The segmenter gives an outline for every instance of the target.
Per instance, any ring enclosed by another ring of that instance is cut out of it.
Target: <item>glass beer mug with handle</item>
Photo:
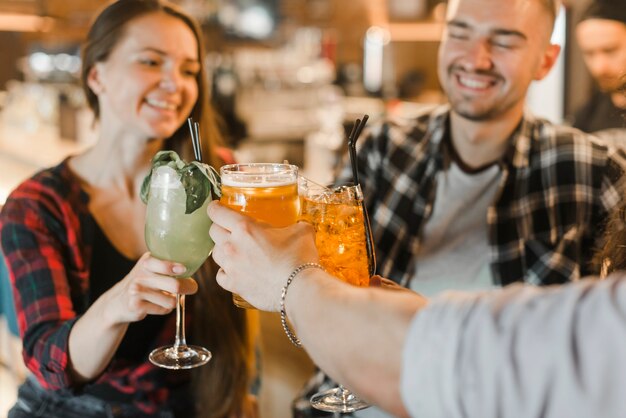
[[[222,185],[222,195],[219,202],[230,208],[241,212],[257,220],[265,222],[275,227],[284,227],[296,223],[298,219],[299,207],[298,184],[298,167],[294,165],[273,163],[250,163],[246,164],[234,164],[222,166],[220,170]],[[238,295],[233,293],[233,303],[240,308],[255,309],[251,305]]]
[[[352,285],[365,287],[369,285],[370,278],[375,272],[376,265],[369,222],[363,201],[362,191],[359,185],[351,185],[329,188],[318,185],[305,178],[301,178],[299,184],[301,199],[301,219],[312,224],[315,229],[315,238],[321,265],[332,275]],[[310,400],[312,407],[323,411],[339,413],[350,413],[370,406],[341,385],[338,387],[313,395]]]
[[[146,179],[142,188],[142,197],[147,204],[145,231],[145,238],[148,248],[153,256],[160,259],[178,262],[186,267],[186,271],[177,277],[190,277],[206,260],[215,246],[209,235],[209,229],[212,223],[207,214],[207,206],[212,199],[211,194],[219,195],[219,177],[212,167],[198,162],[187,164],[173,151],[163,151],[154,156],[152,172]],[[206,364],[211,359],[211,352],[204,347],[187,345],[184,327],[184,310],[185,296],[177,294],[175,341],[173,345],[157,348],[150,353],[149,359],[155,365],[170,369],[188,369]]]

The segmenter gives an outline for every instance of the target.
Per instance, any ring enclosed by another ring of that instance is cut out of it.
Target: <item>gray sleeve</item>
[[[602,281],[585,280],[562,287],[544,288],[516,285],[494,292],[470,295],[448,293],[434,300],[413,318],[404,346],[401,388],[404,405],[414,418],[463,417],[479,417],[483,418],[510,417],[572,418],[579,417],[624,417],[626,412],[626,274],[622,273]]]

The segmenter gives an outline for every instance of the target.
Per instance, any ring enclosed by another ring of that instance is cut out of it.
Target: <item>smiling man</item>
[[[546,77],[558,56],[560,47],[549,42],[559,2],[554,0],[451,0],[448,5],[445,29],[439,51],[438,76],[450,104],[422,113],[410,122],[388,122],[370,130],[358,153],[360,176],[371,220],[378,261],[378,273],[414,290],[430,296],[447,289],[476,290],[502,286],[519,281],[540,285],[568,282],[589,273],[589,259],[606,214],[620,200],[619,185],[626,163],[622,152],[604,147],[579,130],[554,125],[531,115],[525,107],[526,93],[531,82]],[[351,180],[350,168],[346,167],[337,182],[343,183]]]
[[[449,0],[445,28],[438,55],[438,77],[450,104],[420,114],[408,122],[389,121],[370,130],[358,153],[359,175],[371,220],[377,258],[377,273],[427,296],[435,296],[445,290],[484,290],[521,282],[539,285],[559,284],[576,280],[590,273],[590,260],[607,213],[620,202],[626,158],[622,151],[605,147],[581,131],[568,127],[556,126],[529,113],[525,106],[527,91],[532,81],[544,79],[558,57],[561,48],[550,41],[555,18],[560,5],[558,0]],[[354,414],[360,418],[387,416],[375,407]],[[349,164],[338,178],[338,184],[352,181]]]

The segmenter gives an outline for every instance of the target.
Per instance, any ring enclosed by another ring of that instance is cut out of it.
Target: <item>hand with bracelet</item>
[[[626,276],[620,272],[604,280],[582,280],[567,286],[539,289],[533,286],[515,285],[498,291],[473,294],[452,293],[441,295],[430,303],[414,292],[349,286],[318,268],[307,268],[298,272],[298,266],[317,262],[312,229],[304,223],[280,229],[271,228],[213,202],[208,211],[214,223],[210,233],[216,242],[214,257],[223,269],[218,275],[220,285],[241,295],[260,309],[276,311],[280,309],[281,292],[290,277],[292,281],[285,302],[294,332],[317,365],[334,379],[348,387],[363,399],[401,417],[409,415],[435,417],[468,415],[493,418],[500,416],[501,398],[492,395],[503,387],[537,388],[547,381],[557,381],[562,390],[546,392],[539,390],[533,395],[557,405],[549,417],[621,416],[626,404],[622,395],[605,388],[620,387],[625,380],[623,370],[623,302],[626,298]],[[506,404],[523,416],[538,416],[528,409],[528,389],[511,394]],[[602,380],[602,397],[595,397],[598,375]],[[579,356],[570,356],[572,337],[576,342]],[[597,357],[598,346],[607,353]],[[570,377],[578,375],[584,384]],[[464,384],[471,386],[471,390],[462,390]],[[533,371],[520,374],[519,370]]]
[[[221,268],[217,275],[217,281],[225,289],[239,294],[258,309],[280,312],[282,291],[286,287],[288,291],[284,299],[287,315],[294,328],[292,339],[298,338],[317,365],[337,381],[344,383],[362,397],[386,408],[399,416],[404,416],[405,412],[400,399],[398,382],[401,366],[401,355],[389,355],[400,350],[411,318],[417,309],[425,305],[425,299],[413,292],[391,292],[377,288],[361,288],[347,284],[333,277],[320,268],[310,268],[319,262],[315,245],[313,227],[303,222],[284,228],[272,228],[214,202],[209,205],[208,213],[213,221],[210,233],[216,244],[213,253],[214,260]],[[394,317],[385,313],[393,307]],[[288,336],[292,331],[286,329]]]
[[[269,311],[280,311],[281,293],[291,273],[301,265],[311,263],[316,265],[319,259],[314,240],[314,230],[309,224],[301,223],[285,228],[273,228],[215,203],[209,206],[209,216],[213,219],[214,223],[210,230],[210,234],[216,245],[213,251],[213,258],[220,267],[217,277],[218,283],[227,290],[239,294],[258,309]]]

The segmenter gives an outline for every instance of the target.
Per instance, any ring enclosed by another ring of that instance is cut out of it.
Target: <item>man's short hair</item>
[[[626,3],[622,0],[593,0],[585,10],[580,19],[580,21],[591,19],[612,20],[626,24]]]
[[[540,0],[544,7],[549,11],[551,20],[553,22],[555,21],[557,16],[558,16],[562,1],[560,0]]]
[[[558,16],[560,7],[561,7],[562,1],[563,0],[539,0],[540,2],[545,8],[549,13],[550,18],[552,23],[555,21],[557,16]],[[450,3],[450,0],[447,0],[446,3]],[[508,1],[506,0],[501,0],[504,1]]]

